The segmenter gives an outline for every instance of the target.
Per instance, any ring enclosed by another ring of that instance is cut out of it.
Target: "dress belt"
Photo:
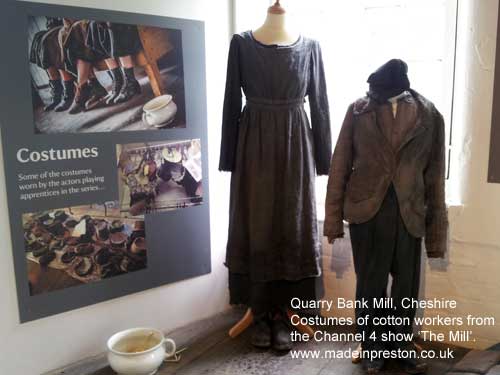
[[[254,108],[270,110],[285,110],[293,108],[298,108],[303,106],[305,102],[305,97],[294,99],[274,99],[260,98],[246,97],[246,106],[250,108]]]

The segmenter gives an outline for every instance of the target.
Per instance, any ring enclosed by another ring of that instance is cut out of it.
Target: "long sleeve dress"
[[[279,284],[277,292],[282,298],[300,294],[299,289],[311,296],[307,289],[314,289],[314,278],[320,275],[320,242],[317,227],[315,197],[315,168],[318,175],[328,175],[331,155],[331,140],[329,110],[321,51],[318,42],[301,36],[294,44],[283,46],[261,44],[249,31],[233,36],[230,45],[223,116],[221,151],[219,169],[232,172],[231,182],[229,228],[226,259],[229,275],[231,302],[251,305],[257,294]],[[309,103],[311,121],[310,123],[304,107],[306,97]],[[247,98],[242,112],[242,90]]]

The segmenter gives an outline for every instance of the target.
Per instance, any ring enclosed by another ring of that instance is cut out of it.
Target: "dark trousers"
[[[404,347],[409,342],[392,342],[382,345],[381,338],[382,333],[412,333],[412,325],[374,326],[372,318],[386,316],[407,317],[412,323],[416,313],[416,309],[402,309],[401,304],[402,298],[412,298],[417,299],[420,279],[421,239],[413,237],[407,230],[401,218],[396,194],[394,189],[391,185],[379,211],[374,218],[365,223],[349,225],[356,276],[356,299],[368,301],[368,308],[356,308],[356,318],[370,316],[368,325],[357,327],[359,333],[365,332],[365,340],[362,347],[367,350],[379,349],[383,346],[398,347]],[[396,309],[375,308],[372,300],[386,297],[389,273],[393,279],[390,294]],[[376,339],[370,339],[371,333],[375,333]]]

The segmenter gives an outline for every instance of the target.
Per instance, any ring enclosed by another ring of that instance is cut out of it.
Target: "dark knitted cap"
[[[392,59],[380,67],[373,73],[369,77],[367,81],[369,84],[369,90],[368,95],[380,102],[386,101],[390,98],[398,95],[410,88],[410,83],[407,75],[408,71],[408,65],[403,60],[397,59]]]

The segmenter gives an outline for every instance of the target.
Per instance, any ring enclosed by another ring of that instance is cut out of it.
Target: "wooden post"
[[[253,320],[253,315],[251,310],[249,307],[246,312],[242,319],[232,327],[229,331],[229,335],[231,338],[235,338],[241,334],[243,332],[252,324]]]
[[[231,338],[235,338],[243,332],[252,324],[253,320],[253,313],[249,307],[246,312],[242,319],[232,327],[229,331],[229,335]],[[315,331],[308,325],[304,325],[300,324],[296,326],[297,330],[302,333],[306,333],[313,337]],[[287,310],[287,315],[289,319],[290,319],[294,312]]]
[[[165,94],[166,90],[156,61],[162,56],[173,50],[173,47],[169,39],[167,31],[160,28],[147,26],[138,26],[138,32],[143,48],[141,52],[137,56],[138,63],[143,66],[148,76],[154,95],[159,96]]]
[[[150,83],[152,89],[155,96],[160,96],[164,94],[165,93],[165,89],[162,80],[161,75],[156,62],[154,61],[153,61],[144,66],[144,68],[148,76]]]

